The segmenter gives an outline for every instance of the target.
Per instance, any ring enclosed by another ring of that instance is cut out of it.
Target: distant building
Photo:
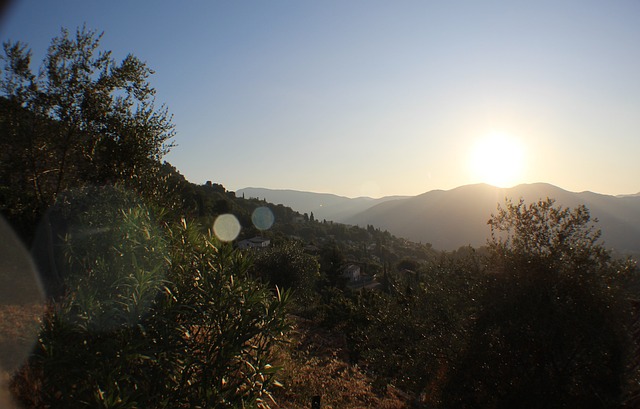
[[[344,268],[343,272],[343,276],[347,278],[348,280],[352,282],[357,281],[360,279],[360,273],[361,271],[360,266],[353,264],[349,264]]]
[[[254,238],[243,240],[237,243],[238,248],[242,249],[255,248],[265,248],[270,246],[270,240],[265,238],[259,237],[254,237]]]
[[[303,251],[308,254],[316,255],[320,254],[321,249],[318,247],[312,244],[308,244],[303,247]]]

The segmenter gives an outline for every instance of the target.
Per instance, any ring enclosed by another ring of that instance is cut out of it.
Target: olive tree
[[[148,187],[158,172],[161,158],[170,150],[174,127],[166,107],[155,105],[155,91],[148,81],[153,72],[144,62],[130,54],[117,63],[111,52],[100,50],[101,35],[84,27],[72,33],[63,28],[60,35],[52,40],[45,57],[36,74],[31,69],[31,52],[23,42],[4,43],[0,67],[0,197],[0,209],[16,224],[25,224],[24,229],[32,228],[36,219],[68,189],[88,185],[108,185],[119,184],[136,189]]]
[[[488,221],[493,233],[489,242],[490,257],[477,312],[470,327],[466,349],[455,364],[443,395],[444,407],[457,408],[471,407],[504,408],[516,407],[539,408],[581,407],[586,408],[618,407],[621,401],[628,374],[627,367],[631,349],[630,338],[627,330],[630,317],[625,284],[629,275],[634,273],[632,264],[613,261],[598,239],[600,232],[594,228],[588,209],[583,206],[572,209],[557,206],[548,198],[531,204],[508,202]]]

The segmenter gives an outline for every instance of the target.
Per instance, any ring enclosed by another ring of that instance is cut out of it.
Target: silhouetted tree
[[[553,200],[548,199],[529,205],[509,202],[488,220],[492,230],[489,269],[475,322],[469,334],[469,343],[445,389],[444,399],[446,408],[570,408],[606,408],[619,406],[625,381],[626,367],[630,344],[625,328],[629,318],[625,295],[618,278],[623,276],[622,271],[631,267],[612,261],[598,240],[599,232],[593,228],[588,210],[583,206],[571,209],[554,206]]]
[[[19,224],[21,219],[31,224],[67,190],[87,185],[121,184],[139,190],[157,188],[161,159],[172,146],[167,142],[173,135],[173,125],[166,107],[155,107],[155,91],[147,81],[153,71],[133,55],[128,55],[119,64],[112,58],[111,51],[99,51],[101,35],[82,27],[73,35],[64,28],[60,36],[53,39],[37,76],[31,72],[31,53],[23,43],[4,43],[0,81],[0,91],[4,98],[0,107],[0,195],[2,212]]]
[[[319,265],[315,257],[305,253],[299,243],[293,242],[288,242],[282,245],[271,247],[258,252],[254,255],[253,274],[272,285],[287,289],[294,289],[301,293],[307,293],[313,290],[320,276],[319,271]]]

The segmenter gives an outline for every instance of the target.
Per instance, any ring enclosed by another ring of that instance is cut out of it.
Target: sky
[[[119,60],[133,53],[156,72],[150,81],[157,91],[156,103],[167,105],[176,127],[175,146],[166,157],[189,181],[222,183],[228,190],[256,187],[332,193],[348,197],[410,195],[482,182],[507,187],[521,183],[548,182],[570,191],[591,191],[608,194],[640,193],[640,1],[550,1],[522,2],[465,1],[204,1],[172,2],[166,1],[24,0],[11,3],[0,20],[0,39],[27,42],[33,51],[35,71],[53,37],[64,27],[73,30],[83,25],[104,33],[101,44]]]

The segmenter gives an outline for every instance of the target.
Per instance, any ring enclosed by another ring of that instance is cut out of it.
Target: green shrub
[[[37,378],[39,399],[43,407],[131,408],[136,407],[235,407],[268,406],[276,369],[273,365],[271,351],[289,327],[285,319],[288,294],[269,290],[246,275],[250,264],[240,253],[186,223],[170,226],[158,225],[145,205],[136,205],[125,210],[103,207],[93,213],[89,210],[76,218],[66,239],[65,296],[50,306],[29,369]]]
[[[170,240],[172,244],[171,293],[171,303],[172,322],[179,326],[182,334],[179,344],[182,362],[179,380],[179,403],[191,407],[226,407],[268,405],[270,398],[269,389],[275,380],[276,369],[273,365],[272,347],[282,340],[289,326],[285,318],[289,294],[275,289],[275,294],[260,283],[248,277],[249,260],[229,245],[220,245],[212,234],[199,234],[196,229],[184,223],[170,231]]]

